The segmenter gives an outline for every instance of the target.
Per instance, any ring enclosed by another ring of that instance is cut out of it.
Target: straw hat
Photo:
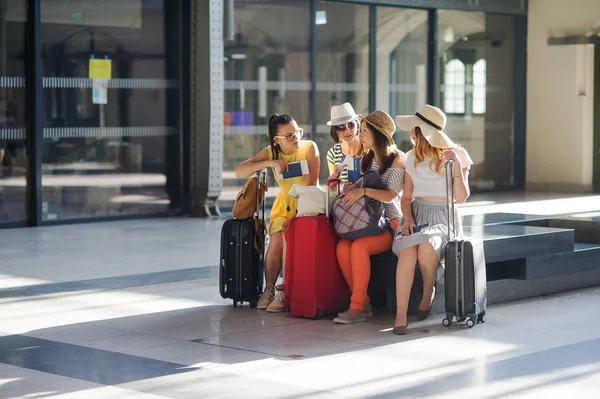
[[[359,117],[356,113],[352,106],[349,102],[339,105],[335,105],[331,107],[331,120],[327,122],[327,126],[333,126],[342,125],[355,120]]]
[[[423,135],[430,145],[436,148],[442,148],[444,149],[456,147],[455,143],[443,131],[446,125],[447,117],[441,109],[430,105],[424,105],[419,109],[415,115],[400,116],[396,116],[395,120],[397,125],[400,130],[410,131],[415,127],[420,127]]]
[[[394,142],[392,136],[393,136],[396,130],[396,126],[391,116],[385,112],[380,110],[375,110],[363,118],[363,120],[378,131],[385,135],[390,145]]]

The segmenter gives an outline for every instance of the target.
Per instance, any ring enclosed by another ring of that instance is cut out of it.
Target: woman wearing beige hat
[[[379,172],[383,185],[387,188],[381,190],[372,188],[354,189],[346,193],[343,200],[348,204],[354,203],[364,196],[378,200],[384,204],[385,216],[389,219],[392,229],[377,236],[362,237],[354,240],[342,239],[338,242],[336,250],[337,258],[344,277],[352,292],[350,308],[345,312],[341,313],[334,319],[334,323],[349,324],[365,321],[365,316],[372,316],[372,309],[367,292],[370,276],[370,256],[389,250],[392,245],[393,232],[401,219],[400,204],[399,200],[402,189],[404,172],[403,153],[398,150],[392,138],[396,130],[393,119],[385,112],[376,110],[362,119],[359,132],[359,138],[363,147],[360,168],[363,174],[369,171]]]
[[[359,159],[360,143],[357,135],[359,124],[359,116],[355,111],[349,102],[339,105],[335,105],[331,107],[331,120],[326,123],[330,127],[330,136],[335,144],[327,153],[327,161],[330,176],[338,177],[344,183],[350,181],[355,181],[360,175],[359,165]]]
[[[404,221],[399,227],[392,248],[398,259],[396,275],[396,289],[397,311],[393,332],[398,335],[407,334],[407,308],[417,262],[423,277],[423,296],[418,308],[417,320],[423,320],[428,317],[435,294],[435,281],[438,267],[443,265],[444,251],[447,241],[446,191],[445,162],[450,159],[454,159],[454,194],[456,201],[460,204],[464,203],[469,196],[468,171],[473,162],[465,149],[457,145],[443,132],[447,119],[445,114],[437,107],[425,105],[414,115],[395,117],[396,123],[401,130],[410,131],[411,139],[414,146],[406,155],[405,160],[406,170],[401,205]],[[457,231],[462,233],[462,226],[458,222]],[[457,215],[456,220],[461,221]]]

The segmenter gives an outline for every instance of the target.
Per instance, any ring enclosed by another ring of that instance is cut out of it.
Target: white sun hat
[[[346,103],[339,105],[335,105],[331,107],[331,120],[327,122],[327,126],[332,126],[341,125],[358,119],[359,115],[355,111],[350,103],[346,101]]]
[[[410,131],[415,127],[420,127],[422,134],[432,147],[445,149],[455,147],[455,144],[443,130],[446,126],[447,118],[444,112],[439,108],[429,105],[423,105],[414,115],[396,116],[395,119],[396,124],[400,130]]]

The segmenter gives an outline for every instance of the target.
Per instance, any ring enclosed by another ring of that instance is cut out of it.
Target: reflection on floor
[[[579,398],[595,398],[600,380],[600,323],[597,310],[600,299],[599,287],[490,306],[487,323],[468,329],[463,325],[441,326],[442,315],[434,315],[424,322],[409,321],[410,334],[401,338],[390,333],[394,315],[381,311],[364,323],[347,326],[333,324],[331,320],[308,320],[291,318],[283,314],[269,314],[246,307],[235,309],[218,295],[217,268],[221,219],[159,219],[0,231],[0,398],[26,397],[67,398],[391,398],[415,397],[432,398],[538,398],[561,395]],[[576,209],[560,203],[567,213],[590,207],[585,199],[570,202]],[[469,207],[474,215],[481,205]]]

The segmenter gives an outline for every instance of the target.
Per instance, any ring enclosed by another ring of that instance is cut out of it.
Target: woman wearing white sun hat
[[[358,128],[360,115],[357,114],[349,102],[339,105],[335,105],[331,107],[331,120],[326,123],[330,128],[330,136],[335,144],[327,153],[327,160],[330,177],[338,177],[344,183],[348,182],[350,176],[350,181],[355,181],[357,177],[356,175],[360,176],[360,142],[358,138]]]
[[[447,119],[445,114],[439,108],[426,104],[414,115],[395,117],[396,124],[400,130],[410,131],[411,141],[414,147],[405,156],[405,177],[401,205],[404,222],[398,226],[397,235],[392,248],[398,259],[396,274],[396,290],[397,312],[393,332],[399,336],[407,333],[407,316],[408,302],[413,281],[415,267],[418,262],[423,278],[423,296],[418,308],[417,320],[423,320],[428,317],[435,294],[435,281],[438,267],[443,265],[444,251],[447,241],[446,191],[445,162],[450,159],[454,159],[454,194],[456,201],[460,204],[464,203],[469,196],[468,171],[473,162],[465,149],[457,145],[443,132]],[[457,222],[457,231],[462,234],[462,225]],[[413,231],[418,226],[420,231]],[[456,221],[461,221],[457,215]]]

